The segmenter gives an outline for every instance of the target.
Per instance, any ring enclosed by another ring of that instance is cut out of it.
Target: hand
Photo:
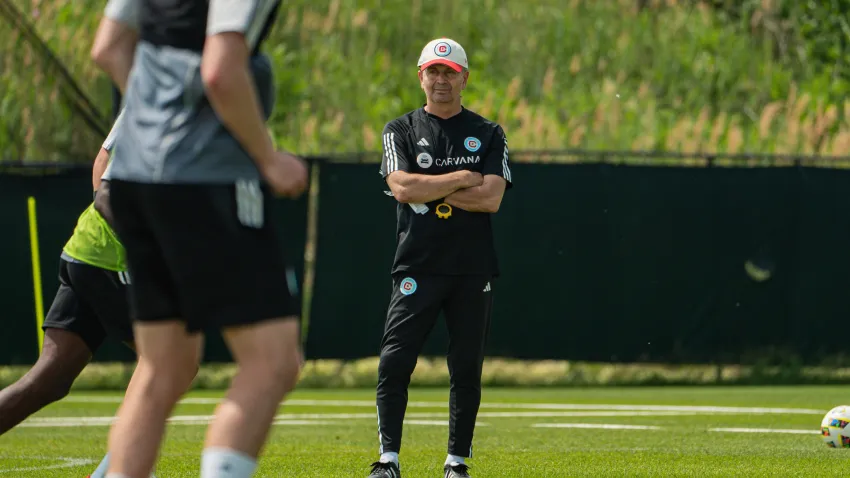
[[[307,170],[306,163],[300,158],[291,154],[277,151],[272,158],[261,170],[262,174],[272,190],[277,195],[294,199],[300,196],[305,190],[307,186]]]
[[[475,187],[483,184],[483,175],[480,173],[472,171],[462,171],[463,175],[462,178],[463,188]]]

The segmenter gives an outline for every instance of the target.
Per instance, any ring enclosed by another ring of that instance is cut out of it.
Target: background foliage
[[[272,126],[282,144],[302,154],[378,151],[380,130],[387,121],[423,103],[414,67],[421,48],[431,37],[448,36],[460,41],[469,52],[472,72],[465,105],[503,124],[515,149],[581,148],[615,150],[629,149],[706,152],[818,153],[837,156],[850,151],[850,107],[847,57],[850,1],[740,0],[688,1],[664,0],[470,0],[459,2],[444,0],[288,0],[266,49],[276,60],[279,98]],[[39,61],[34,52],[26,54],[19,32],[5,22],[0,27],[0,119],[0,158],[9,161],[88,161],[100,138],[57,95],[49,73],[37,74]],[[89,60],[89,50],[104,1],[2,0],[16,4],[106,118],[111,108],[108,82]]]

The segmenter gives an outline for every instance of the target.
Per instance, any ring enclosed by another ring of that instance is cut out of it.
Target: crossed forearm
[[[477,186],[458,190],[452,193],[445,198],[445,202],[455,207],[471,212],[493,212],[497,205],[494,205],[493,199],[483,186]]]
[[[390,185],[396,200],[402,203],[425,203],[443,198],[453,193],[463,186],[461,171],[439,175],[431,175],[415,174],[397,171],[390,176]]]

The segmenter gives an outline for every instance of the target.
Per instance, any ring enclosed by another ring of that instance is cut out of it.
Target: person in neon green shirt
[[[108,202],[108,181],[101,181],[108,163],[115,132],[120,121],[120,116],[97,156],[93,170],[94,202],[81,214],[73,233],[61,253],[59,273],[60,285],[43,325],[45,331],[42,351],[35,365],[18,381],[0,391],[0,436],[34,413],[67,395],[72,384],[107,337],[118,339],[133,348],[133,334],[125,288],[129,282],[123,246],[109,224],[111,217]]]
[[[92,179],[95,199],[82,213],[71,236],[61,251],[59,274],[60,285],[43,324],[44,336],[42,351],[36,363],[21,379],[0,391],[0,436],[34,413],[67,395],[71,386],[107,337],[119,340],[135,351],[126,287],[131,282],[127,270],[124,248],[111,226],[112,216],[108,201],[110,154],[121,119],[120,114],[95,160]],[[103,478],[109,462],[108,453],[90,477]]]
[[[95,267],[122,274],[127,271],[125,252],[123,246],[102,213],[97,210],[101,206],[93,202],[82,214],[78,221],[73,234],[64,247],[62,258],[69,261],[83,263]]]

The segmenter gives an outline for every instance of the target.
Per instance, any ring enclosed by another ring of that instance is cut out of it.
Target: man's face
[[[458,72],[446,65],[440,64],[436,64],[418,72],[420,83],[430,103],[451,103],[459,99],[461,91],[465,89],[469,73],[465,71]]]

